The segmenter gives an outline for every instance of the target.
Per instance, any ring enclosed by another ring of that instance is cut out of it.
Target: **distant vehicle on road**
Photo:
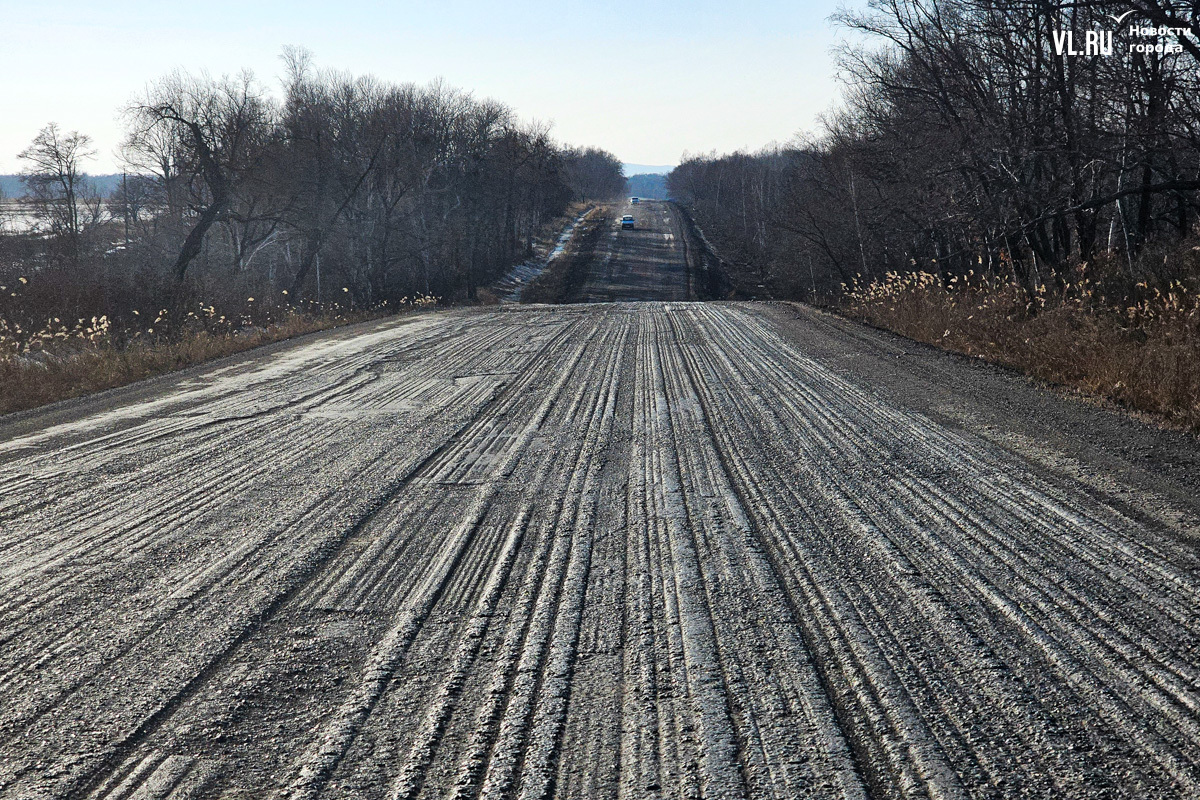
[[[631,198],[631,204],[636,205],[640,203],[640,201],[639,197],[635,196]]]
[[[621,219],[621,229],[635,229],[635,218],[631,215],[624,215]]]

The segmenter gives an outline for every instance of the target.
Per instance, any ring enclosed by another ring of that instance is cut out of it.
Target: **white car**
[[[631,215],[624,215],[621,219],[621,229],[635,229],[635,218]]]
[[[635,197],[631,197],[631,204],[635,205],[639,205],[640,201],[639,197],[633,196]]]

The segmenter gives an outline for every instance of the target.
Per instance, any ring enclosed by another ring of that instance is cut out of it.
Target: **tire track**
[[[316,797],[346,752],[358,730],[378,700],[420,626],[440,598],[472,537],[476,532],[496,494],[505,488],[504,482],[553,406],[571,372],[566,369],[519,435],[511,442],[488,482],[467,510],[465,518],[452,533],[444,550],[406,601],[400,617],[374,649],[353,694],[336,710],[325,724],[316,744],[298,761],[293,778],[284,796],[295,799]],[[577,344],[572,358],[577,362],[585,350]],[[435,461],[430,472],[438,473],[438,466]],[[473,442],[473,437],[465,437],[463,441]]]
[[[1048,663],[1077,693],[1074,701],[1108,717],[1109,723],[1118,729],[1124,729],[1126,737],[1132,738],[1140,747],[1141,757],[1125,754],[1119,757],[1127,762],[1133,757],[1139,760],[1148,757],[1159,761],[1172,775],[1178,786],[1185,787],[1194,779],[1195,752],[1193,735],[1190,732],[1182,732],[1190,743],[1191,755],[1185,757],[1172,755],[1176,751],[1167,739],[1155,736],[1151,731],[1173,716],[1168,708],[1159,708],[1153,711],[1135,711],[1131,717],[1128,711],[1121,713],[1101,698],[1096,698],[1096,687],[1104,687],[1104,691],[1116,691],[1127,696],[1127,688],[1138,687],[1144,682],[1145,664],[1126,670],[1122,678],[1116,678],[1111,673],[1117,661],[1115,657],[1102,662],[1103,671],[1093,673],[1094,677],[1081,682],[1076,679],[1077,668],[1070,665],[1077,662],[1068,659],[1058,643],[1059,639],[1076,642],[1074,646],[1084,653],[1095,653],[1097,640],[1091,636],[1080,636],[1076,630],[1079,622],[1086,619],[1096,621],[1096,596],[1091,596],[1089,605],[1079,608],[1075,626],[1062,626],[1055,631],[1055,637],[1048,636],[1040,628],[1030,627],[1028,623],[1017,631],[1016,641],[1024,640],[1026,662],[1030,656],[1029,645],[1034,644],[1034,652],[1052,643],[1055,649]],[[849,485],[852,479],[855,494],[861,497],[864,486],[864,477],[872,473],[872,469],[893,477],[899,472],[901,478],[908,473],[904,469],[897,470],[897,455],[895,449],[863,448],[867,452],[852,456],[849,444],[838,444],[838,435],[851,436],[860,430],[856,419],[844,416],[855,408],[855,396],[839,398],[836,404],[830,403],[831,389],[800,386],[800,397],[811,398],[812,403],[790,416],[787,424],[798,430],[806,430],[805,436],[789,439],[785,426],[772,431],[773,441],[787,441],[807,455],[796,463],[803,465],[811,463],[814,467],[804,471],[804,476],[786,483],[793,486],[820,485],[824,476],[854,475],[843,486]],[[949,645],[946,642],[931,651],[929,642],[899,643],[896,657],[907,658],[909,663],[902,667],[894,663],[893,668],[911,673],[900,690],[916,698],[923,692],[927,695],[926,702],[942,702],[938,709],[920,708],[921,717],[938,721],[943,726],[937,735],[927,737],[927,741],[940,741],[948,753],[956,752],[956,769],[973,782],[981,778],[972,778],[972,769],[962,759],[979,757],[992,774],[989,778],[1014,778],[1014,770],[1020,770],[1016,763],[1003,757],[1005,748],[999,749],[1000,758],[990,759],[998,754],[990,748],[982,748],[979,742],[965,742],[953,732],[954,727],[960,732],[978,731],[978,719],[990,710],[978,705],[973,712],[962,706],[963,700],[970,702],[971,694],[967,690],[944,695],[945,687],[934,690],[918,688],[924,676],[931,676],[931,666],[923,666],[918,654],[922,651],[914,649],[923,646],[928,652],[945,649],[951,663],[969,664],[971,659],[963,658],[972,652],[959,645]],[[877,550],[881,555],[876,557],[879,567],[890,572],[899,579],[905,572],[930,573],[928,546],[908,556],[908,566],[899,569],[891,565],[900,560],[885,544],[890,538],[883,532],[896,527],[898,513],[902,518],[904,511],[920,504],[897,502],[894,479],[889,487],[882,486],[878,494],[867,493],[866,499],[876,507],[873,512],[846,494],[846,489],[826,489],[827,505],[839,510],[844,517],[865,517],[866,526],[856,532],[851,530],[845,541],[857,540],[883,550]],[[863,611],[869,610],[860,604],[875,602],[877,625],[886,629],[884,618],[879,616],[885,607],[889,615],[900,612],[902,615],[904,606],[898,602],[901,600],[909,603],[930,595],[927,587],[951,585],[955,577],[972,574],[969,562],[960,559],[953,569],[941,574],[927,574],[927,578],[903,589],[903,583],[891,602],[879,602],[880,592],[888,588],[877,576],[881,573],[878,570],[872,576],[862,575],[857,580],[860,591],[859,606]],[[763,406],[772,410],[760,415],[760,420],[769,418],[768,414],[786,411],[789,405],[789,395],[795,395],[795,376],[812,377],[820,381],[828,381],[830,376],[818,372],[812,364],[799,367],[797,370],[789,372],[792,377],[788,393],[781,392]],[[989,593],[994,608],[1009,615],[1017,609],[1005,596],[1024,597],[1021,593],[1013,594],[1012,583],[994,586]],[[963,441],[953,442],[953,450],[935,451],[931,460],[941,465],[949,463],[950,452],[956,459],[970,458],[973,455],[972,447]],[[766,363],[767,365],[781,365],[782,358],[745,358],[745,350],[730,348],[730,352],[740,352],[736,364],[729,362],[725,366],[733,371]],[[1057,760],[1063,766],[1061,758],[1055,759],[1055,749],[1060,755],[1064,745],[1061,735],[1043,734],[1038,748],[1050,762]],[[719,382],[723,385],[754,385],[760,387],[780,386],[778,379],[768,374],[748,375],[743,380]],[[873,424],[873,440],[866,436],[853,446],[862,447],[862,441],[880,441],[879,430],[903,430],[916,422],[893,413],[892,425],[881,428]],[[1077,779],[1079,769],[1069,762],[1063,771],[1068,771],[1053,790],[1079,791],[1079,783],[1072,783],[1071,771]],[[1010,577],[1029,575],[1035,579],[1047,570],[1047,563],[1030,565],[1020,571],[1014,571]],[[1060,538],[1065,529],[1071,532],[1071,542],[1090,542],[1090,536],[1086,529],[1056,528]],[[955,489],[948,492],[944,478],[925,485],[939,496],[955,497]],[[966,667],[974,680],[999,666],[995,661],[991,666],[971,671]],[[1003,732],[1010,737],[1014,731],[1019,734],[1030,729],[1023,725],[1014,725]],[[926,520],[924,526],[913,525],[909,529],[915,536],[920,531],[934,531]],[[938,436],[911,436],[913,442],[938,442]],[[1093,532],[1100,537],[1109,537],[1115,533],[1110,527]],[[865,550],[856,549],[850,560],[842,563],[853,563],[855,559],[861,561]],[[728,441],[726,447],[734,452],[744,446],[741,442]],[[803,506],[807,501],[792,491],[790,499]],[[829,420],[824,429],[812,427],[816,420]],[[957,613],[961,613],[962,596],[954,597]],[[991,508],[987,502],[973,502],[972,508]],[[1005,470],[994,470],[1008,475],[1021,474],[1010,467]],[[957,489],[965,494],[977,493],[965,485]],[[723,409],[739,405],[735,402],[721,402]],[[891,539],[892,549],[901,545],[902,539]],[[878,632],[865,638],[883,642]],[[1131,720],[1144,720],[1152,723],[1150,728],[1145,727],[1145,722],[1131,724]],[[1043,496],[1040,493],[1026,492],[1026,496],[1036,498]],[[833,575],[839,571],[832,564],[827,567]],[[1095,767],[1082,766],[1085,772],[1095,772]],[[1013,630],[1002,641],[1013,641]],[[738,336],[753,324],[740,327]],[[770,340],[765,337],[756,337],[756,343]],[[753,424],[747,422],[746,431],[755,429]],[[782,522],[775,527],[795,527]],[[912,463],[912,455],[906,454],[909,460],[898,463]],[[770,492],[763,494],[770,506]],[[841,414],[830,414],[830,409],[837,409]],[[945,728],[945,720],[951,722],[952,728]],[[1020,530],[1018,527],[991,530]],[[993,697],[1004,697],[1005,692],[1001,691]],[[948,699],[955,702],[951,707],[945,704]],[[937,663],[942,672],[946,663]],[[759,446],[771,446],[761,440]],[[1046,652],[1037,655],[1046,660]],[[1034,737],[1039,727],[1033,725]],[[761,453],[756,454],[759,461],[763,460]],[[973,685],[971,680],[961,686]],[[714,422],[714,427],[720,427],[720,422]],[[887,408],[878,411],[888,414]],[[829,459],[837,453],[837,460]],[[992,760],[989,768],[985,763]],[[1025,551],[1030,552],[1026,542]],[[1069,596],[1069,592],[1058,591]],[[841,389],[846,393],[849,387]]]
[[[206,606],[226,617],[214,630],[226,629],[241,630],[242,634],[233,634],[221,644],[218,653],[228,652],[243,640],[245,632],[249,631],[285,597],[291,589],[336,549],[336,543],[330,544],[332,540],[327,535],[308,545],[299,554],[279,553],[285,559],[282,570],[277,567],[273,570],[277,576],[261,587],[262,576],[271,574],[272,568],[269,559],[264,560],[261,552],[254,569],[236,576],[238,580],[224,591],[234,596],[243,587],[254,587],[254,594],[261,595],[264,589],[268,592],[260,602],[265,611],[256,611],[254,601],[247,605],[247,614],[238,613],[230,619],[227,611],[223,611],[213,603],[212,590],[204,594]],[[141,731],[153,728],[160,716],[179,703],[179,697],[186,695],[209,671],[213,661],[207,665],[200,663],[191,668],[184,665],[175,666],[193,670],[182,685],[181,694],[165,697],[161,700],[153,699],[153,703],[161,703],[156,711],[147,710],[148,716],[145,721],[139,724],[134,732],[126,735],[123,742],[135,742],[143,735]],[[348,504],[349,514],[341,510],[342,504],[326,500],[327,507],[313,523],[323,526],[331,526],[334,531],[353,531],[379,502],[368,500],[362,512],[355,512],[352,508],[362,502]],[[197,609],[190,609],[190,603],[175,604],[179,611],[191,611],[186,619],[178,613],[173,614],[180,622],[195,627],[201,640],[213,637],[202,632],[210,627],[207,615],[196,616]],[[23,769],[10,761],[4,771],[8,775],[0,778],[0,785],[17,780]],[[163,635],[159,634],[141,648],[140,657],[149,654],[164,641]],[[72,678],[72,692],[76,692],[85,685],[96,686],[94,678],[90,683],[74,674]],[[59,737],[46,731],[38,736],[45,737],[44,744],[53,747],[62,743]],[[25,737],[32,735],[29,728],[25,733],[9,724],[5,726],[4,734]],[[71,695],[57,697],[58,708],[62,708]],[[126,666],[120,669],[121,674],[135,674],[139,671]],[[125,683],[119,679],[112,687],[116,690]],[[52,726],[57,725],[59,711],[55,711],[56,720],[48,724]],[[347,521],[342,522],[337,519],[344,515]],[[118,744],[117,749],[129,746],[126,744]],[[375,485],[388,482],[375,480]],[[101,713],[98,719],[104,719],[105,715]],[[321,498],[315,498],[319,506]],[[36,718],[29,725],[38,722]]]

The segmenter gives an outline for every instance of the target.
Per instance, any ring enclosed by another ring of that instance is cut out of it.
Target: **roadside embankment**
[[[731,273],[730,265],[721,258],[692,217],[686,206],[672,201],[671,203],[682,222],[683,240],[688,267],[690,296],[700,300],[731,299],[739,296],[729,277]]]
[[[523,291],[521,296],[522,302],[537,303],[566,303],[578,301],[580,291],[587,279],[590,265],[594,257],[602,235],[611,225],[612,211],[609,205],[600,205],[588,212],[574,227],[574,233],[567,242],[560,244],[562,254],[551,260],[546,267]]]
[[[335,306],[281,309],[261,316],[226,317],[204,304],[179,324],[163,318],[165,311],[141,330],[120,329],[106,317],[81,320],[72,327],[53,320],[31,336],[21,335],[0,318],[0,414],[16,412],[125,385],[312,332],[332,329],[415,308],[424,308],[436,304],[436,298],[417,298],[397,309],[387,306],[358,310]]]
[[[839,309],[844,315],[938,347],[1012,368],[1040,379],[1111,400],[1127,409],[1152,415],[1200,433],[1200,296],[1180,283],[1171,284],[1166,291],[1139,284],[1140,296],[1116,302],[1100,298],[1087,280],[1054,293],[1043,287],[1031,298],[1023,289],[1005,281],[951,279],[946,283],[930,273],[888,274],[884,279],[851,287]]]
[[[562,256],[580,226],[596,205],[591,202],[578,202],[572,204],[564,215],[546,224],[534,243],[532,255],[514,266],[504,275],[487,288],[479,288],[477,293],[480,300],[488,305],[500,302],[521,302],[525,291],[531,283],[535,281],[549,265]]]

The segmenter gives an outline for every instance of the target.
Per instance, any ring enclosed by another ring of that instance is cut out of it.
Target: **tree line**
[[[554,142],[547,125],[520,120],[511,108],[439,83],[420,87],[316,68],[305,50],[287,49],[281,96],[275,97],[249,73],[218,78],[177,72],[158,80],[124,110],[126,135],[120,151],[127,173],[113,194],[102,200],[85,180],[84,171],[94,152],[89,136],[48,125],[19,157],[34,230],[0,237],[0,276],[35,275],[54,297],[23,298],[30,314],[67,305],[66,313],[120,313],[122,306],[201,300],[237,302],[250,296],[346,302],[366,306],[423,294],[464,300],[530,253],[535,238],[574,201],[617,197],[625,187],[619,160],[602,150],[564,147]]]
[[[947,280],[976,273],[1008,279],[1029,293],[1089,278],[1117,297],[1139,283],[1200,278],[1200,262],[1178,243],[1195,234],[1200,208],[1200,12],[1179,13],[1169,2],[1053,2],[1049,0],[873,0],[865,11],[840,13],[838,20],[858,41],[839,55],[846,86],[838,111],[826,115],[820,133],[757,152],[687,157],[668,177],[671,194],[689,208],[706,235],[731,263],[743,292],[826,299],[857,279],[871,281],[889,272],[926,271]],[[1081,52],[1088,32],[1113,32],[1113,52],[1071,55],[1064,32]],[[1166,35],[1144,33],[1146,29],[1176,28]]]

